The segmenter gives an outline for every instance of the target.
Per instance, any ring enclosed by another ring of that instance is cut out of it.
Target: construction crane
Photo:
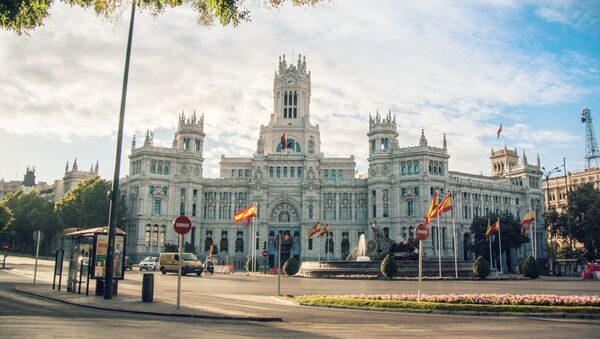
[[[598,166],[598,159],[600,159],[600,153],[596,139],[592,121],[592,116],[591,111],[588,107],[584,107],[581,113],[581,120],[586,126],[586,157],[585,155],[586,163],[586,168],[592,167],[592,161],[594,161],[595,165]]]

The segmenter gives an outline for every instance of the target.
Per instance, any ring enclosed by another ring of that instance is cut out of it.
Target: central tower
[[[274,106],[268,126],[261,126],[260,138],[257,149],[257,154],[271,154],[275,153],[290,154],[296,154],[300,153],[314,158],[320,154],[320,138],[318,126],[311,125],[310,120],[311,74],[307,69],[305,57],[299,55],[296,64],[288,64],[284,55],[279,58],[278,67],[274,74],[273,97]],[[281,147],[284,141],[286,147]]]

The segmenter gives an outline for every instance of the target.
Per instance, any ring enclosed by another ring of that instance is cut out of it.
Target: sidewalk
[[[112,300],[106,300],[101,296],[97,296],[93,295],[93,290],[90,291],[90,295],[72,293],[64,291],[60,291],[52,290],[50,285],[40,285],[36,287],[32,286],[20,286],[15,288],[18,292],[77,306],[113,311],[162,316],[183,317],[223,320],[252,321],[262,322],[283,321],[282,317],[267,317],[256,315],[239,316],[233,312],[223,313],[211,312],[190,307],[181,306],[179,310],[176,309],[176,305],[158,301],[150,302],[142,302],[141,299],[134,299],[127,296],[116,295]]]

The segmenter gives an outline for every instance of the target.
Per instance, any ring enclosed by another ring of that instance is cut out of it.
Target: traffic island
[[[546,295],[524,295],[466,294],[464,295],[421,295],[419,302],[417,295],[359,295],[337,296],[311,296],[291,297],[287,299],[299,305],[339,308],[348,308],[366,310],[377,310],[430,313],[491,316],[523,316],[546,317],[600,319],[600,296],[568,296]]]

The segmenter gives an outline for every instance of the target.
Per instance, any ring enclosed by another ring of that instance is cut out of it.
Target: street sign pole
[[[34,232],[34,237],[36,240],[36,253],[34,271],[34,275],[33,282],[34,286],[36,284],[37,270],[38,261],[39,251],[41,236],[41,231],[37,230],[39,231]]]
[[[419,224],[415,229],[414,234],[415,232],[415,236],[419,241],[419,271],[418,286],[417,301],[420,301],[421,292],[422,270],[422,242],[428,238],[429,234],[429,230],[426,225],[422,224]]]
[[[417,301],[420,302],[421,291],[422,271],[422,242],[423,241],[419,240],[419,271],[418,290],[418,296]]]
[[[181,280],[181,274],[182,264],[181,266],[182,249],[183,235],[179,234],[178,258],[178,272],[177,293],[177,309],[180,309],[180,300]]]

